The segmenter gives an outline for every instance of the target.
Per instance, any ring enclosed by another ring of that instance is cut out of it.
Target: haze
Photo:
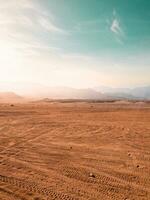
[[[101,85],[105,85],[113,87],[130,87],[148,85],[150,84],[150,59],[149,55],[150,51],[150,14],[149,16],[150,3],[148,0],[142,1],[137,0],[131,1],[112,1],[108,3],[107,1],[89,0],[86,1],[82,0],[46,0],[42,1],[38,0],[0,0],[0,73],[1,89],[11,89],[11,87],[2,87],[2,85],[11,85],[12,83],[17,85],[21,82],[28,83],[36,83],[48,86],[63,86],[79,88],[91,88]]]
[[[0,0],[0,200],[150,200],[150,63],[150,0]]]

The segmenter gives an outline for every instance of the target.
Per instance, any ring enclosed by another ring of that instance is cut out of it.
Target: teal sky
[[[70,35],[67,39],[68,42],[62,39],[62,45],[65,50],[70,51],[83,53],[96,54],[103,53],[107,52],[111,54],[125,54],[138,53],[144,50],[145,51],[149,50],[150,46],[150,0],[132,0],[134,1],[126,0],[107,0],[103,1],[97,0],[46,0],[46,4],[51,12],[56,16],[56,20],[62,28],[69,31]],[[117,23],[114,28],[114,32],[110,31],[112,23],[115,19]]]
[[[0,50],[1,56],[0,60],[1,70],[0,77],[1,81],[13,81],[36,82],[48,85],[58,85],[76,87],[91,87],[99,85],[119,86],[124,87],[128,86],[149,85],[150,83],[150,1],[148,0],[69,0],[5,0],[7,1],[0,0]]]

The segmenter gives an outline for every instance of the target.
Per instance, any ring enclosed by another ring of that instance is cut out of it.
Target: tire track
[[[125,175],[120,177],[116,177],[103,172],[100,174],[95,173],[96,178],[93,178],[89,177],[90,172],[85,169],[81,168],[69,167],[65,167],[60,168],[62,174],[67,177],[71,179],[75,179],[79,181],[81,181],[87,184],[90,184],[90,187],[96,190],[99,194],[103,194],[107,196],[109,199],[109,197],[113,199],[122,199],[126,193],[130,192],[132,196],[132,191],[134,191],[134,194],[141,196],[143,196],[143,200],[149,193],[149,189],[145,187],[141,187],[140,185],[135,183],[133,179],[133,182],[131,178],[135,176],[127,177]],[[131,179],[131,180],[127,179],[130,177]],[[141,181],[137,182],[140,183],[140,182]]]
[[[86,170],[81,168],[69,167],[63,167],[60,169],[62,174],[67,177],[71,179],[75,179],[79,181],[81,181],[89,185],[91,190],[92,187],[93,191],[96,191],[101,195],[105,196],[105,198],[109,199],[114,199],[118,198],[119,200],[120,195],[121,194],[117,194],[117,192],[119,193],[119,187],[117,186],[121,185],[121,182],[110,177],[102,175],[96,174],[96,178],[93,178],[89,177],[90,172],[89,172]],[[98,199],[98,197],[91,194],[89,197],[89,199],[94,199],[92,198]],[[86,192],[86,196],[88,196],[88,192]],[[117,191],[116,193],[115,195],[115,190]]]
[[[79,199],[70,196],[66,194],[55,192],[52,188],[48,188],[50,189],[43,187],[45,188],[40,187],[34,183],[26,182],[28,181],[23,181],[19,179],[13,177],[3,176],[5,175],[0,175],[0,181],[7,184],[12,185],[20,190],[23,190],[30,193],[35,193],[45,196],[50,197],[50,199],[56,199],[61,200],[59,199],[66,200],[77,200]]]
[[[11,200],[20,200],[20,199],[24,200],[28,200],[24,197],[21,197],[21,196],[17,194],[12,191],[7,190],[9,189],[1,188],[0,186],[0,191],[1,195],[2,193],[6,195],[8,198],[8,196],[11,197]],[[14,199],[12,199],[12,198],[13,198]]]

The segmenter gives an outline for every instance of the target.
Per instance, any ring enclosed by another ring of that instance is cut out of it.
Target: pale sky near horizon
[[[93,87],[103,85],[118,87],[130,87],[142,85],[150,85],[150,0],[110,0],[101,1],[97,0],[0,0],[0,82],[29,82],[38,83],[50,86],[65,86],[81,88],[86,87]]]

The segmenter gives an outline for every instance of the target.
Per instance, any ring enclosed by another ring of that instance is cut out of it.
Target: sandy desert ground
[[[136,104],[86,103],[81,102],[79,103],[42,103],[15,104],[13,107],[9,104],[0,104],[0,200],[75,200],[150,200],[150,104],[134,103]]]

